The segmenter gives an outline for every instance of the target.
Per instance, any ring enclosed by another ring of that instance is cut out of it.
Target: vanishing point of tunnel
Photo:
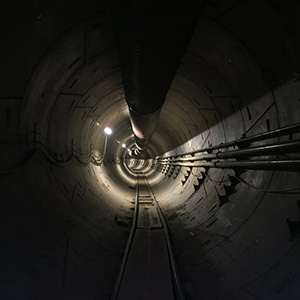
[[[296,0],[256,0],[160,1],[46,0],[5,0],[0,2],[0,132],[1,165],[0,170],[0,300],[47,299],[88,300],[94,299],[157,300],[179,299],[210,300],[300,299],[300,2]],[[121,296],[134,291],[136,296]],[[144,270],[146,279],[138,274]]]

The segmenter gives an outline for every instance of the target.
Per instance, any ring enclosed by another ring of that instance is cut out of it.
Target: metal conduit
[[[246,149],[242,149],[213,153],[198,155],[191,157],[182,157],[178,158],[179,155],[161,158],[158,158],[152,162],[154,166],[173,166],[196,167],[230,168],[260,169],[263,170],[283,170],[300,171],[300,160],[298,159],[283,160],[277,159],[261,159],[263,160],[254,159],[246,161],[241,161],[229,160],[232,159],[238,159],[242,157],[273,155],[289,153],[300,153],[300,143],[298,139],[297,141],[287,142],[279,144],[274,144],[254,147]],[[242,143],[247,144],[253,142],[286,135],[300,132],[300,125],[298,124],[287,127],[256,135],[248,138],[237,140],[192,152],[181,154],[181,156],[192,155],[206,151],[210,152],[213,150],[231,146],[236,146]],[[216,159],[225,159],[223,160],[218,160]]]
[[[160,162],[165,162],[196,161],[221,158],[222,159],[229,158],[233,158],[247,156],[259,156],[275,154],[286,153],[296,153],[300,152],[300,142],[288,142],[283,144],[276,144],[264,146],[255,147],[246,149],[236,150],[199,155],[200,156],[181,158],[175,158],[159,159]]]
[[[246,138],[242,138],[237,140],[219,144],[217,145],[201,149],[188,152],[171,156],[172,157],[177,157],[187,155],[192,155],[198,153],[207,152],[211,153],[210,152],[214,150],[229,147],[236,146],[240,147],[240,146],[249,144],[255,142],[259,141],[273,138],[291,134],[298,133],[300,132],[300,124],[298,123],[293,125],[285,127],[262,133],[257,134]]]
[[[160,165],[191,167],[201,167],[224,168],[239,168],[259,170],[277,170],[296,171],[300,171],[300,160],[257,160],[253,161],[222,161],[206,162],[206,161],[199,163],[169,163],[171,164],[164,163]]]

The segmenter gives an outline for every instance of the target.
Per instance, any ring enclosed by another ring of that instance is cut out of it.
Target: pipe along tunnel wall
[[[132,218],[135,178],[129,167],[118,159],[127,158],[119,143],[130,146],[134,143],[125,102],[119,63],[110,13],[105,3],[92,1],[82,3],[40,2],[32,0],[28,5],[16,0],[4,4],[1,13],[2,25],[0,118],[1,126],[1,264],[0,299],[109,299],[122,257]],[[210,1],[207,5],[170,89],[156,130],[145,156],[172,155],[183,153],[294,124],[299,122],[299,56],[300,52],[299,29],[299,2],[292,1]],[[300,299],[299,280],[299,188],[299,172],[250,170],[183,168],[169,176],[156,171],[141,163],[140,170],[148,173],[148,178],[168,222],[183,286],[188,299]],[[113,128],[113,134],[107,138],[107,149],[104,162],[99,167],[105,143],[104,126]],[[299,138],[299,133],[267,141],[277,143]],[[294,158],[298,155],[289,154],[284,158]],[[91,152],[94,157],[93,164],[90,158]],[[243,180],[234,180],[235,176]]]

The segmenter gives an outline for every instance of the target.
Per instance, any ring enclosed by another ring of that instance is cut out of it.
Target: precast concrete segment
[[[134,175],[115,158],[123,157],[123,150],[118,148],[115,139],[132,146],[134,142],[128,117],[115,38],[109,10],[103,9],[108,5],[103,1],[66,2],[54,0],[25,2],[14,0],[1,3],[0,134],[0,162],[2,174],[0,182],[1,200],[1,251],[2,255],[0,299],[109,299],[129,232],[134,198]],[[170,88],[155,132],[142,158],[154,158],[165,153],[174,156],[277,130],[299,122],[299,1],[214,0],[208,2]],[[153,189],[166,218],[176,251],[176,256],[185,294],[192,300],[205,299],[299,299],[299,172],[233,169],[223,169],[177,166],[152,170],[149,165],[135,161],[132,165],[149,174],[148,180]],[[114,125],[114,136],[107,142],[108,160],[99,168],[92,164],[84,165],[75,160],[66,163],[73,151],[88,162],[91,152],[100,157],[104,144],[103,128]],[[294,133],[284,136],[271,136],[266,144],[277,144],[297,141],[299,134]],[[27,160],[27,155],[42,143],[47,145],[46,149],[55,165],[36,152],[35,156]],[[294,153],[277,156],[282,160],[294,159]],[[255,146],[264,146],[267,142],[257,139]]]

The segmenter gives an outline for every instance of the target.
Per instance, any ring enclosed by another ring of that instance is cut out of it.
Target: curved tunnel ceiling
[[[299,283],[299,172],[194,168],[183,167],[166,174],[150,169],[147,159],[160,156],[176,155],[299,123],[299,56],[300,52],[299,25],[300,5],[294,1],[210,1],[206,7],[167,95],[156,130],[147,151],[140,160],[128,160],[127,149],[120,147],[123,143],[132,148],[134,140],[128,115],[111,15],[106,3],[90,1],[83,4],[52,1],[43,3],[32,1],[26,5],[17,1],[4,4],[1,33],[3,39],[1,79],[1,180],[3,235],[1,250],[5,259],[2,265],[0,299],[109,299],[120,263],[131,223],[135,182],[134,168],[145,172],[167,219],[185,292],[187,299],[298,299],[300,294]],[[295,134],[286,137],[274,138],[271,142],[283,142],[297,139],[300,135]],[[103,131],[106,126],[112,128],[113,134],[107,137]],[[90,163],[92,154],[98,163]]]

